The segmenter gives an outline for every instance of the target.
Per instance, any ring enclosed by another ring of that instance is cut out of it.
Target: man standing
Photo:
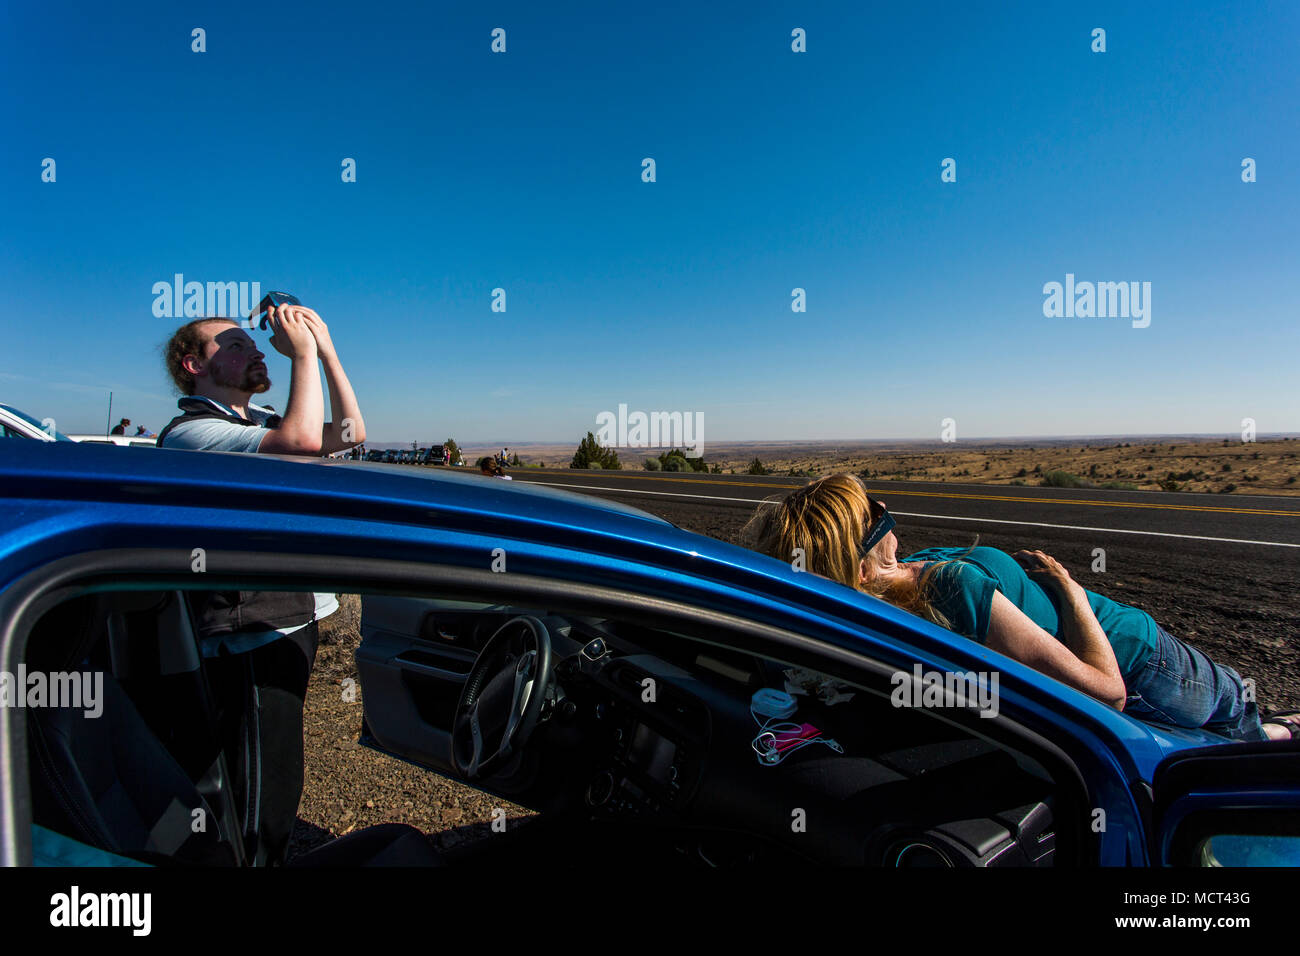
[[[290,840],[303,785],[302,712],[306,689],[318,642],[318,621],[339,609],[335,594],[242,591],[190,592],[206,672],[221,711],[218,716],[227,764],[243,799],[247,837],[257,858],[270,863],[282,862]],[[167,370],[183,396],[178,403],[181,413],[159,432],[158,446],[165,448],[318,456],[351,447],[365,440],[365,429],[359,406],[324,323],[315,312],[302,306],[284,305],[268,309],[272,348],[291,360],[291,384],[284,416],[250,400],[271,387],[264,355],[247,332],[232,318],[195,319],[175,332],[165,348]],[[325,423],[319,366],[323,366],[334,420]]]
[[[125,430],[132,422],[128,419],[124,418],[120,420],[119,424],[113,427],[110,432],[110,435],[125,435]]]
[[[364,422],[354,394],[323,321],[314,311],[301,306],[281,305],[270,310],[271,346],[292,361],[289,399],[283,417],[251,401],[253,395],[268,391],[271,386],[264,354],[233,318],[197,319],[177,330],[165,349],[168,370],[183,395],[178,404],[183,414],[172,420],[159,434],[159,447],[319,456],[359,445],[365,438]],[[325,422],[318,362],[324,369],[334,421]]]

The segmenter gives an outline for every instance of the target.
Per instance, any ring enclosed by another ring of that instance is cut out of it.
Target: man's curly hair
[[[184,395],[194,395],[195,381],[193,375],[185,369],[182,363],[186,355],[202,355],[204,338],[201,328],[205,323],[220,322],[236,325],[240,324],[236,320],[223,317],[207,317],[193,320],[177,329],[163,347],[163,355],[167,370],[176,388]]]

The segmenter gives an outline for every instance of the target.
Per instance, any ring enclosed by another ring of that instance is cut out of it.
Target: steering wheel
[[[521,616],[509,620],[493,634],[481,649],[465,682],[452,725],[451,754],[454,769],[467,780],[476,780],[492,774],[510,757],[524,747],[538,722],[551,672],[551,640],[545,625],[535,617]]]

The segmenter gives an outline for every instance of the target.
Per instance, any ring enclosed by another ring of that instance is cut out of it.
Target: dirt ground
[[[1117,546],[1107,551],[1110,565],[1123,571],[1106,575],[1104,584],[1086,576],[1089,554],[1070,550],[1080,546],[1043,528],[1029,532],[980,534],[979,543],[1008,550],[1038,547],[1059,558],[1086,587],[1149,611],[1164,628],[1255,681],[1261,712],[1300,708],[1300,610],[1295,599],[1295,563],[1260,560],[1247,566],[1223,565],[1204,556],[1171,550],[1157,553],[1147,546]],[[389,822],[409,823],[426,832],[438,847],[450,847],[487,835],[495,809],[504,809],[511,826],[528,812],[432,773],[362,747],[357,743],[362,721],[361,688],[344,682],[357,679],[353,653],[359,642],[360,601],[356,595],[340,595],[341,611],[322,621],[321,644],[308,692],[304,725],[307,776],[293,851],[308,849],[354,829]],[[637,503],[686,529],[743,545],[742,528],[753,512],[746,508],[711,508],[692,503],[659,503],[649,506]],[[967,546],[974,537],[925,527],[897,528],[902,553],[933,546]]]
[[[440,850],[488,835],[495,810],[504,808],[508,825],[531,812],[358,744],[362,721],[362,697],[353,654],[360,642],[360,598],[356,595],[339,595],[340,611],[321,621],[321,641],[308,690],[304,716],[305,782],[290,855],[310,849],[354,830],[383,823],[408,823],[427,833]]]
[[[816,476],[841,471],[860,472],[872,480],[960,481],[964,483],[1040,485],[1050,481],[1067,482],[1066,486],[1236,494],[1300,495],[1300,439],[1272,437],[1246,443],[1236,436],[1213,440],[1166,438],[1095,440],[1091,443],[1061,440],[1010,440],[990,442],[772,442],[710,443],[703,460],[723,473],[745,473],[756,458],[770,474]],[[517,450],[525,466],[568,467],[574,451],[573,447],[537,446]],[[658,455],[658,450],[618,449],[623,470],[642,470],[646,458]]]

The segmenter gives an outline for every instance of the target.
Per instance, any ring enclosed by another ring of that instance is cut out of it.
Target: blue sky
[[[1300,8],[1291,3],[720,4],[275,4],[137,4],[129,12],[105,6],[17,2],[0,9],[0,322],[0,398],[73,432],[103,430],[110,388],[115,414],[159,429],[175,411],[157,349],[180,321],[153,316],[156,281],[251,281],[294,292],[328,322],[375,441],[577,441],[606,409],[702,412],[707,440],[938,437],[942,418],[955,418],[958,436],[1236,431],[1251,416],[1262,433],[1300,430],[1300,311],[1293,285],[1300,260]],[[1045,318],[1043,284],[1076,280],[1151,282],[1151,326],[1136,330],[1126,318]],[[271,354],[272,404],[286,403],[289,362]],[[506,29],[507,53],[490,52],[492,28]],[[207,53],[191,52],[192,28],[206,30]],[[957,160],[957,182],[939,181],[944,158]],[[1242,158],[1257,161],[1257,182],[1241,182]],[[641,182],[642,158],[655,158],[657,182]],[[793,28],[807,31],[807,53],[791,52]],[[341,182],[343,158],[357,160],[357,182]],[[793,288],[806,289],[807,312],[791,312]],[[1093,28],[1106,29],[1106,53],[1091,52]],[[490,311],[495,287],[506,289],[507,312]],[[56,182],[41,182],[43,158],[56,160]]]

